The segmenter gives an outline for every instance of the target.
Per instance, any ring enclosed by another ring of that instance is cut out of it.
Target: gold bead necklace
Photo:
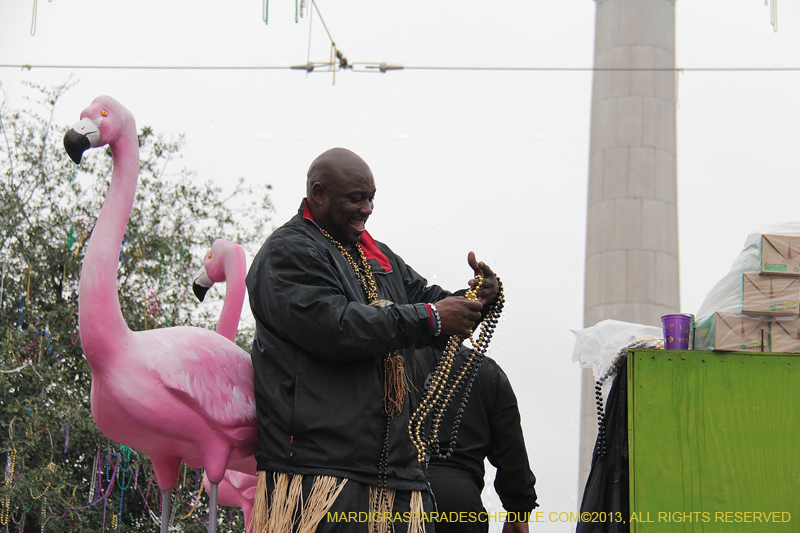
[[[396,350],[384,355],[384,402],[381,445],[381,451],[377,466],[377,481],[373,512],[377,513],[381,509],[385,509],[389,502],[386,484],[388,464],[390,419],[402,411],[405,395],[408,389],[404,365],[404,357]],[[321,232],[342,254],[354,272],[370,304],[376,301],[378,297],[376,285],[362,247],[358,243],[354,244],[363,268],[363,275],[354,259],[341,244],[330,236],[324,229],[320,228]]]
[[[17,452],[15,448],[10,451],[8,460],[10,465],[8,468],[8,475],[6,479],[4,490],[7,494],[4,499],[4,509],[0,510],[0,524],[7,525],[8,523],[10,508],[10,502],[11,500],[10,495],[8,495],[10,487],[13,483],[16,458]]]
[[[404,357],[396,350],[385,355],[384,360],[384,410],[391,417],[401,413],[405,397],[405,393],[408,389],[404,365]],[[342,254],[352,269],[367,298],[368,303],[373,303],[378,299],[377,288],[364,252],[359,243],[354,244],[363,268],[363,274],[357,263],[346,249],[326,231],[320,227],[321,231]]]
[[[409,436],[417,451],[417,461],[422,463],[429,459],[430,453],[439,453],[438,438],[439,430],[445,411],[462,384],[466,382],[465,391],[455,418],[452,430],[448,452],[444,457],[450,457],[455,446],[458,429],[472,386],[496,325],[504,304],[503,286],[498,277],[499,290],[498,295],[490,310],[480,323],[480,333],[477,340],[473,340],[470,334],[473,347],[457,374],[453,375],[452,372],[458,349],[464,338],[459,336],[450,337],[440,359],[431,375],[431,379],[426,395],[411,417],[409,424]],[[483,277],[476,275],[477,284],[465,293],[465,299],[473,301],[477,300],[477,291],[482,287]],[[431,427],[428,438],[423,438],[423,426],[427,416],[432,413]]]

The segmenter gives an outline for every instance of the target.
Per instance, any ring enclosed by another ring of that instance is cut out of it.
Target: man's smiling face
[[[332,161],[325,179],[313,185],[311,200],[319,206],[314,215],[316,223],[338,241],[344,245],[353,245],[359,242],[362,234],[365,230],[365,224],[373,209],[373,204],[376,188],[372,172],[363,160],[351,153],[343,153]]]

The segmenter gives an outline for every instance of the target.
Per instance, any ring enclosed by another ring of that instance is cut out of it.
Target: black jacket
[[[497,470],[494,483],[495,489],[505,509],[510,512],[529,512],[538,506],[534,485],[536,480],[530,468],[522,430],[517,400],[507,376],[491,357],[484,357],[468,398],[457,433],[456,445],[450,458],[443,459],[432,453],[429,466],[432,477],[435,470],[442,475],[441,468],[455,468],[471,473],[480,493],[484,484],[484,459],[488,457],[489,461]],[[449,446],[455,416],[462,400],[465,386],[462,386],[445,413],[439,430],[440,452],[445,455]],[[432,371],[441,353],[426,349],[425,366]],[[470,351],[462,346],[457,356],[453,369],[460,369]]]
[[[258,470],[331,475],[376,485],[382,442],[383,385],[383,355],[398,349],[404,354],[407,373],[420,387],[421,375],[416,365],[414,345],[432,342],[430,315],[425,302],[435,302],[451,294],[436,286],[431,286],[387,247],[364,234],[361,239],[377,286],[378,298],[394,303],[384,307],[368,305],[365,295],[346,259],[309,218],[305,218],[303,204],[297,215],[270,235],[255,258],[246,278],[250,302],[256,322],[256,334],[251,351],[258,420]],[[403,412],[392,420],[390,428],[387,487],[420,490],[426,488],[424,474],[417,462],[407,429],[411,396],[407,394]]]

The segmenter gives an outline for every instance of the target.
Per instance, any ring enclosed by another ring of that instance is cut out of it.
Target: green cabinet
[[[630,477],[631,531],[636,533],[673,532],[800,532],[800,354],[632,350],[628,356],[628,430]]]

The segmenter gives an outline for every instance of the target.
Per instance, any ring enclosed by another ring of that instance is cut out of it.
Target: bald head
[[[306,206],[317,224],[339,242],[346,245],[358,243],[361,235],[365,230],[365,224],[372,210],[376,187],[371,170],[363,159],[351,151],[343,148],[333,148],[323,153],[314,160],[309,168],[307,176],[307,197]]]
[[[313,184],[318,182],[328,188],[334,181],[343,179],[350,175],[363,175],[368,173],[371,178],[372,174],[370,168],[362,158],[348,149],[336,147],[328,150],[319,155],[311,164],[308,170],[307,177],[307,189],[306,193],[307,197],[311,197]]]

